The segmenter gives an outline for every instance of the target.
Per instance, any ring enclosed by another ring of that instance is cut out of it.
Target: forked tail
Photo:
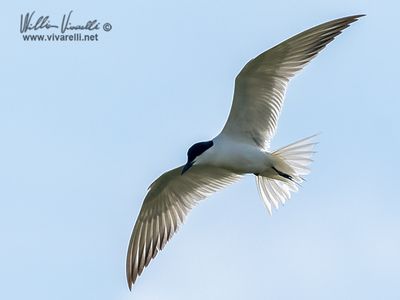
[[[304,181],[303,175],[304,176],[310,173],[309,165],[312,161],[312,155],[316,152],[312,150],[316,144],[315,140],[316,134],[288,145],[275,151],[272,154],[274,158],[274,168],[275,174],[272,176],[256,176],[256,182],[259,193],[265,204],[270,214],[272,214],[272,207],[279,208],[279,203],[284,204],[290,197],[292,192],[297,191],[300,183]]]

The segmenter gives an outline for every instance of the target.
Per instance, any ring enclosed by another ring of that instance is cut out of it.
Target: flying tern
[[[289,80],[317,55],[331,41],[353,22],[364,15],[354,15],[327,22],[296,35],[268,50],[248,62],[236,77],[232,106],[226,123],[220,134],[211,140],[194,144],[187,152],[187,160],[185,164],[163,174],[150,185],[133,229],[127,253],[126,270],[128,285],[130,289],[142,271],[171,238],[192,208],[201,200],[218,190],[238,180],[245,174],[254,174],[259,193],[269,212],[290,198],[291,192],[297,191],[303,177],[308,174],[315,143],[314,136],[306,138],[272,152],[268,152],[270,142],[277,128],[277,122],[283,105],[285,93]]]

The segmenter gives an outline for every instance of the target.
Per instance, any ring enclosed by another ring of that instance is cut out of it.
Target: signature
[[[51,23],[49,16],[39,16],[38,18],[34,18],[35,12],[27,13],[25,15],[21,14],[20,25],[20,33],[24,33],[31,30],[49,29],[54,28],[60,28],[61,33],[64,33],[69,30],[86,30],[90,31],[95,30],[100,30],[100,22],[97,21],[97,19],[87,21],[85,25],[75,25],[71,23],[71,16],[73,12],[72,9],[68,14],[64,14],[61,21],[60,25],[55,25]]]

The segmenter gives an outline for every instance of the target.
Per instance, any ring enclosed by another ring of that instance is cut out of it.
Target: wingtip
[[[132,282],[129,278],[128,280],[128,286],[130,293],[132,290]]]
[[[365,14],[358,14],[356,15],[352,15],[344,17],[334,20],[332,21],[334,22],[338,21],[340,22],[344,22],[348,24],[358,21],[359,19],[367,15]]]
[[[132,286],[131,271],[131,263],[129,257],[129,250],[128,251],[128,255],[126,263],[126,278],[129,290],[131,291]],[[129,246],[128,250],[129,248],[130,248]]]
[[[351,22],[355,22],[359,20],[361,18],[366,16],[366,14],[359,14],[357,15],[353,15],[346,18],[348,18],[352,20]]]
[[[127,268],[126,278],[128,287],[130,292],[131,290],[132,292],[132,288],[133,282],[132,277],[129,269]],[[128,268],[128,265],[127,266]]]

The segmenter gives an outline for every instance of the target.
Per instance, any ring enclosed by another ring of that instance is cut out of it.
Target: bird
[[[231,109],[222,131],[212,140],[196,143],[188,149],[186,163],[163,174],[150,185],[135,223],[128,247],[126,263],[126,273],[129,290],[148,264],[166,244],[184,221],[190,210],[200,201],[217,191],[237,181],[247,174],[254,175],[259,194],[270,214],[282,204],[290,198],[292,192],[297,191],[305,176],[309,173],[316,142],[315,135],[300,140],[274,151],[269,150],[271,140],[276,132],[278,119],[284,102],[285,94],[289,80],[314,58],[329,43],[345,29],[364,15],[358,14],[333,20],[304,31],[267,50],[248,62],[235,78],[234,94]]]

